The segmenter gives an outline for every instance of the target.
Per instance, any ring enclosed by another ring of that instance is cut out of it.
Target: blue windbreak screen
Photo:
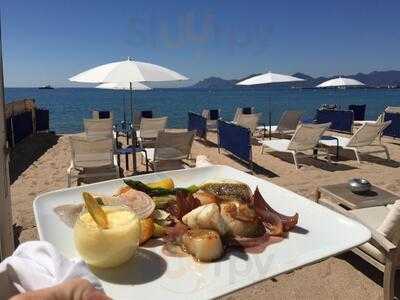
[[[384,121],[391,121],[391,124],[383,131],[383,135],[392,137],[399,138],[400,136],[400,113],[385,113],[384,116]]]
[[[12,125],[12,118],[10,117],[6,119],[6,127],[7,139],[10,146],[13,147],[13,142]]]
[[[196,135],[202,138],[206,139],[207,127],[207,120],[200,115],[190,112],[188,114],[188,130],[190,131],[194,130],[196,133]]]
[[[249,129],[219,120],[218,125],[219,143],[220,147],[230,152],[239,158],[250,163],[251,159],[251,134]]]
[[[32,112],[25,112],[18,115],[13,116],[12,119],[13,130],[14,138],[14,142],[17,143],[26,137],[32,134],[33,132],[32,116]]]
[[[331,124],[330,129],[333,130],[344,132],[352,133],[352,129],[354,118],[353,111],[327,110],[317,110],[316,117],[316,123],[321,124],[330,122]]]
[[[36,130],[39,131],[44,131],[49,130],[49,110],[43,109],[36,109]]]

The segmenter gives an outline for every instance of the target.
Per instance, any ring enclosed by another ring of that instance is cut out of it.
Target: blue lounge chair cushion
[[[190,112],[188,114],[188,130],[191,131],[195,131],[198,137],[206,139],[207,129],[207,122],[206,118],[205,118],[200,115]]]
[[[349,105],[348,109],[352,111],[353,111],[354,115],[354,120],[358,121],[362,121],[365,120],[366,105]]]
[[[213,110],[209,110],[210,121],[211,120],[218,120],[219,118],[219,110],[217,109],[211,109]]]
[[[153,112],[150,110],[145,110],[147,111],[142,111],[141,114],[142,117],[145,118],[153,118]]]
[[[99,119],[106,119],[110,118],[110,111],[99,111]]]
[[[250,107],[245,107],[243,108],[242,109],[242,113],[245,114],[252,114],[252,108]]]

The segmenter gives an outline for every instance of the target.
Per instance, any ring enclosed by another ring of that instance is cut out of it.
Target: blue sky
[[[6,86],[35,86],[48,83],[58,86],[72,86],[66,78],[96,65],[124,59],[130,56],[137,60],[151,62],[171,68],[191,78],[193,82],[211,76],[235,78],[269,70],[285,73],[303,72],[313,76],[320,75],[347,74],[377,70],[400,69],[400,20],[398,16],[400,1],[341,1],[276,1],[258,0],[251,1],[219,0],[187,1],[160,0],[144,1],[122,0],[118,1],[52,0],[2,0],[1,5],[4,62]]]

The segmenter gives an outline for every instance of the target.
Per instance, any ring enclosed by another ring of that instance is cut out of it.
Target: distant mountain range
[[[391,70],[389,71],[374,71],[368,74],[360,73],[352,75],[341,75],[342,77],[351,78],[361,81],[369,87],[382,88],[400,88],[400,71]],[[250,77],[254,76],[259,74],[253,74],[244,78],[227,80],[217,77],[210,77],[200,81],[189,88],[204,89],[228,89],[261,88],[261,89],[270,87],[270,85],[261,85],[249,87],[241,86],[237,86],[236,83]],[[279,86],[295,87],[300,88],[312,88],[321,83],[332,78],[338,77],[339,75],[328,77],[319,77],[315,78],[303,73],[294,73],[293,76],[304,79],[304,82],[300,82],[279,84]]]

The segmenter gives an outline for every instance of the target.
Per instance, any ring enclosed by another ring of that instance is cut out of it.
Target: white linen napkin
[[[48,242],[40,241],[32,241],[21,244],[15,251],[12,256],[8,257],[0,263],[0,298],[4,300],[3,292],[16,290],[20,293],[41,289],[53,286],[75,278],[82,278],[87,280],[97,289],[102,290],[101,282],[91,273],[86,263],[80,259],[74,260],[70,260],[65,257]],[[3,279],[8,276],[8,280]]]

